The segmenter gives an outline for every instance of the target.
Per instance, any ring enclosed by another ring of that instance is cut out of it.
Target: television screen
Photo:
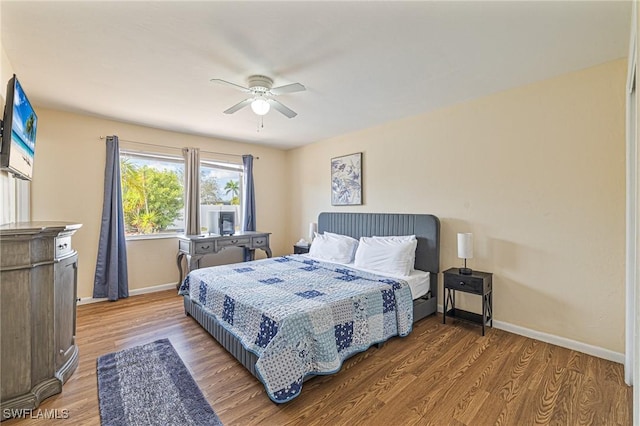
[[[15,74],[8,82],[4,115],[4,125],[0,155],[0,168],[7,170],[17,177],[30,180],[32,177],[37,125],[37,116]]]

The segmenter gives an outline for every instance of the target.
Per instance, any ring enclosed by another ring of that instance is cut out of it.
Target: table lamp
[[[459,269],[459,273],[463,275],[472,275],[472,269],[468,268],[466,264],[467,259],[473,258],[473,233],[458,233],[457,236],[458,258],[464,259],[464,267]]]

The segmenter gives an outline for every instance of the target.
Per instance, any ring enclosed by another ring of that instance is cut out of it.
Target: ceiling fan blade
[[[278,95],[286,93],[292,93],[297,92],[304,91],[307,89],[302,84],[298,83],[294,83],[292,84],[286,85],[274,88],[273,88],[269,91],[274,95]]]
[[[231,114],[251,104],[253,98],[248,98],[231,107],[224,111],[225,114]]]
[[[211,79],[210,81],[230,86],[241,91],[250,93],[251,91],[250,89],[222,79]]]
[[[293,118],[298,114],[281,103],[278,101],[274,99],[268,99],[269,104],[272,106],[281,113],[289,118]]]

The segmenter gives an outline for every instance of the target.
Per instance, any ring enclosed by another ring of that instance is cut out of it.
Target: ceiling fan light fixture
[[[270,104],[263,98],[262,97],[258,97],[253,100],[251,104],[251,107],[254,113],[261,116],[265,115],[269,112],[270,108]]]
[[[247,98],[232,106],[224,111],[225,114],[232,114],[249,105],[256,115],[263,116],[267,114],[270,110],[271,106],[277,111],[289,118],[297,117],[297,113],[284,105],[273,97],[275,96],[304,91],[307,89],[301,83],[293,83],[273,88],[273,79],[262,75],[253,75],[248,78],[248,88],[222,79],[211,79],[211,81],[224,84],[249,94]]]

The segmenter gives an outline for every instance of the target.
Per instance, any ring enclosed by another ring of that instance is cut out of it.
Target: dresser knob
[[[464,280],[463,282],[462,280],[459,284],[461,285],[459,286],[464,286],[465,284]]]

